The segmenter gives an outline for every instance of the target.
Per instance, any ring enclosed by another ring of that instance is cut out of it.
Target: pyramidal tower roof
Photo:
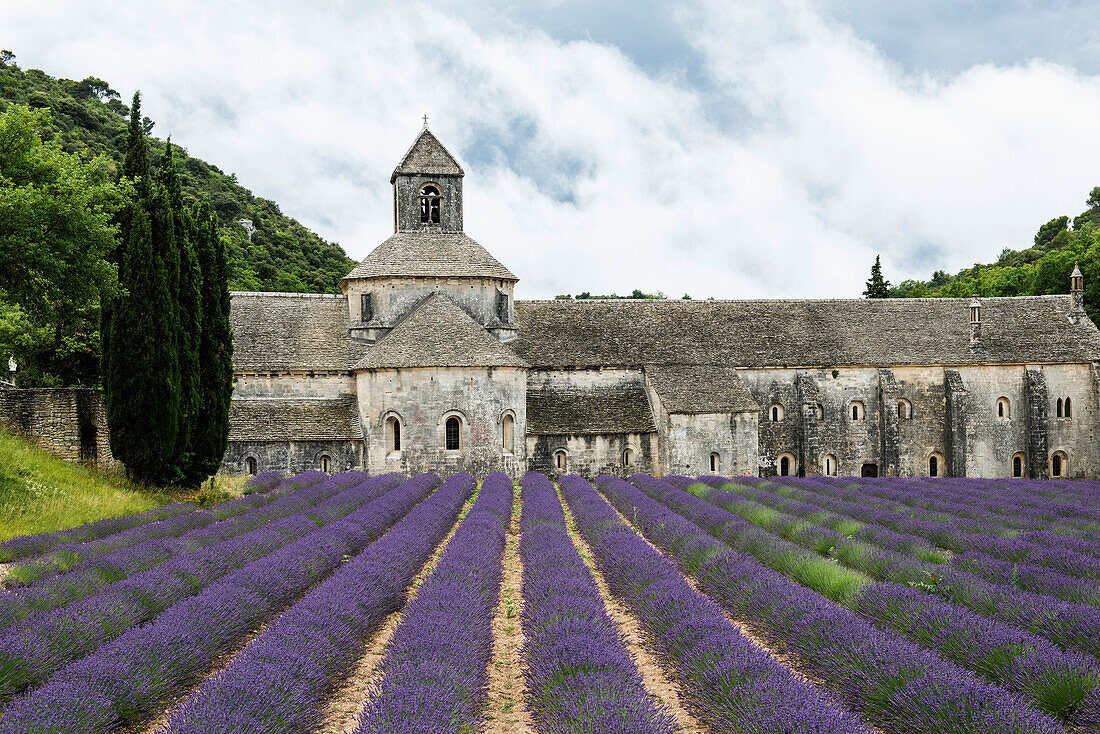
[[[464,176],[464,171],[455,159],[426,125],[422,130],[391,175],[391,184],[395,181],[398,175],[439,175]]]

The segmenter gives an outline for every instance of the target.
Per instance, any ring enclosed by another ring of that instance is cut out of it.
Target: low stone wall
[[[111,453],[107,425],[105,404],[101,394],[97,390],[89,388],[58,388],[22,389],[6,387],[0,390],[0,424],[34,441],[48,452],[63,459],[104,468],[114,468],[117,463]]]

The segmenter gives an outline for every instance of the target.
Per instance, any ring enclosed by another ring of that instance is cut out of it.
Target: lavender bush
[[[443,557],[421,586],[415,599],[409,604],[380,665],[381,680],[368,692],[368,703],[361,714],[356,734],[415,734],[439,731],[480,731],[484,728],[488,691],[488,667],[493,652],[492,625],[503,575],[502,563],[507,527],[511,516],[514,489],[511,479],[503,474],[492,474],[484,480],[476,503],[446,547]]]
[[[335,574],[296,603],[223,670],[207,679],[171,717],[165,730],[174,734],[220,732],[307,732],[319,725],[322,705],[332,682],[353,668],[362,649],[362,642],[391,614],[403,607],[407,587],[445,534],[474,490],[473,477],[460,473],[451,477],[433,494],[410,511],[406,505],[415,501],[438,482],[436,475],[422,475],[375,503],[386,507],[368,507],[365,520],[372,529],[360,536],[363,543],[402,510],[409,513],[372,545],[354,557]]]
[[[677,730],[667,709],[645,691],[637,666],[625,647],[625,641],[615,623],[608,617],[602,596],[568,534],[563,510],[550,481],[542,474],[528,473],[522,483],[522,541],[519,552],[523,563],[523,604],[522,622],[525,638],[523,657],[526,666],[527,706],[538,734],[671,734]]]
[[[600,477],[599,486],[625,516],[634,521],[647,538],[678,560],[682,568],[696,577],[702,589],[733,616],[744,621],[779,648],[794,656],[838,697],[875,725],[897,732],[1021,733],[1062,732],[1055,718],[1028,706],[1015,694],[991,684],[896,635],[884,632],[842,607],[710,537],[707,532],[624,481],[614,477]]]
[[[832,733],[853,734],[870,731],[855,715],[839,709],[808,687],[792,673],[739,633],[716,604],[691,588],[673,563],[663,557],[624,524],[587,481],[575,476],[566,476],[559,483],[580,531],[596,555],[596,562],[614,596],[629,607],[644,630],[663,668],[673,676],[688,707],[701,721],[719,731],[740,731],[761,734]]]

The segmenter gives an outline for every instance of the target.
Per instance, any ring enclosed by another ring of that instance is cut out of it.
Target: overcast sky
[[[1100,4],[1065,2],[884,2],[869,0],[706,2],[440,0],[436,2],[166,1],[1,0],[0,47],[14,51],[21,66],[77,79],[92,75],[108,80],[125,100],[139,87],[158,136],[170,135],[191,153],[220,167],[359,259],[392,232],[389,175],[429,114],[431,128],[465,166],[465,230],[518,275],[521,299],[564,293],[644,290],[699,297],[849,297],[859,295],[876,252],[892,282],[995,259],[1003,247],[1025,248],[1040,224],[1057,215],[1080,213],[1089,190],[1100,183]]]

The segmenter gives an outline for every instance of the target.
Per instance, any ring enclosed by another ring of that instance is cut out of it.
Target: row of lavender
[[[213,662],[266,620],[313,587],[403,517],[440,483],[436,475],[424,475],[394,488],[399,480],[390,475],[370,479],[333,497],[325,504],[231,540],[238,547],[230,564],[236,568],[225,575],[215,572],[216,582],[208,584],[211,567],[222,571],[227,542],[203,550],[204,558],[157,581],[150,577],[138,597],[155,603],[165,590],[187,589],[143,625],[117,628],[108,620],[90,623],[89,632],[104,635],[93,651],[78,643],[85,657],[68,656],[69,662],[0,711],[0,732],[103,732],[149,718],[212,666]],[[86,638],[79,618],[66,631],[60,628],[53,639],[62,649],[65,638]],[[110,614],[110,601],[86,607],[90,616]],[[29,660],[36,653],[33,639],[21,648]],[[130,583],[147,574],[141,574],[122,583]],[[18,665],[5,670],[19,672]]]
[[[896,512],[883,517],[883,512],[867,503],[837,499],[829,494],[813,492],[814,480],[804,480],[774,488],[737,481],[699,495],[790,541],[832,557],[879,580],[916,585],[986,616],[997,618],[1028,629],[1058,643],[1100,656],[1100,585],[1090,579],[1074,577],[1043,566],[1005,560],[972,551],[953,556],[924,537],[894,530]],[[680,486],[692,484],[685,477]],[[911,527],[911,518],[902,524]]]
[[[959,666],[893,632],[884,631],[852,612],[711,536],[708,531],[624,481],[613,477],[600,477],[599,488],[655,544],[679,562],[681,569],[697,578],[701,588],[734,617],[748,625],[777,650],[790,656],[799,666],[873,725],[898,732],[1063,732],[1057,719],[1026,704],[1018,695],[986,681]],[[705,513],[718,508],[667,484],[664,495]],[[730,516],[728,524],[746,523]]]
[[[741,634],[726,618],[719,606],[690,587],[676,565],[654,550],[616,515],[615,511],[582,477],[566,476],[560,482],[561,490],[574,515],[578,529],[594,552],[597,567],[605,577],[612,595],[635,615],[662,666],[677,685],[683,700],[695,716],[716,731],[749,730],[763,734],[826,734],[830,732],[854,734],[871,731],[860,720],[813,691],[784,666]],[[635,521],[641,521],[646,509],[635,506],[626,509]],[[619,479],[622,486],[646,497]]]
[[[742,553],[747,553],[772,570],[783,573],[849,609],[883,630],[896,632],[1005,688],[1028,697],[1036,707],[1072,725],[1100,722],[1100,663],[1088,655],[1063,650],[1050,641],[1022,629],[978,615],[958,605],[927,594],[916,587],[894,583],[873,583],[868,577],[852,577],[859,581],[837,593],[837,566],[814,552],[794,545],[724,509],[732,503],[730,494],[714,489],[703,495],[713,505],[668,484],[642,475],[631,478],[636,486]],[[816,538],[827,538],[830,531],[817,527]],[[774,522],[778,514],[761,516]],[[762,517],[746,511],[748,517]]]
[[[522,625],[525,637],[523,656],[526,664],[527,706],[535,729],[541,734],[671,734],[677,730],[666,708],[646,692],[637,666],[627,650],[620,630],[607,614],[602,596],[568,533],[564,513],[552,483],[542,474],[530,473],[524,477],[522,487],[522,542],[519,548],[523,566],[523,600]]]

